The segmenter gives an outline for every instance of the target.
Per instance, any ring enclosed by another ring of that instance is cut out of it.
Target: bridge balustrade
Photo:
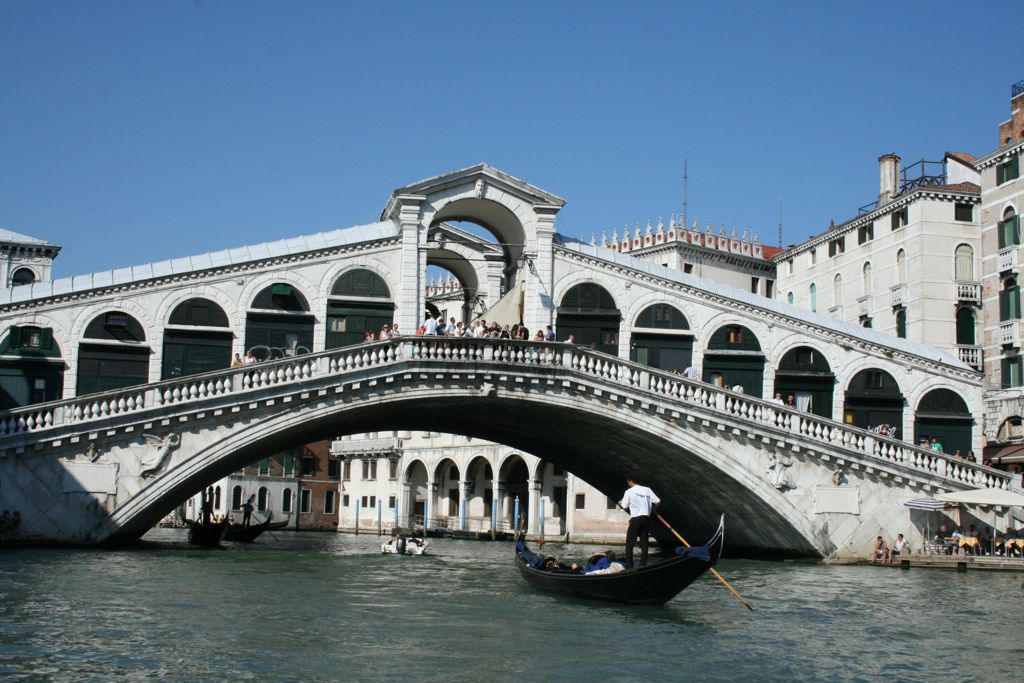
[[[108,392],[42,404],[0,413],[0,437],[44,433],[48,430],[173,406],[232,396],[242,403],[247,393],[406,362],[489,363],[528,367],[557,367],[605,381],[628,386],[664,400],[722,413],[778,431],[795,435],[970,486],[1009,489],[1010,474],[798,410],[584,348],[559,342],[514,341],[505,339],[438,337],[407,337],[325,351]]]

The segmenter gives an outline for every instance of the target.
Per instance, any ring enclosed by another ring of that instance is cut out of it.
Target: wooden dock
[[[1009,558],[987,555],[983,556],[963,555],[915,554],[900,557],[897,561],[889,565],[874,565],[878,566],[908,570],[912,568],[925,568],[950,569],[960,572],[972,570],[1024,572],[1024,558]]]

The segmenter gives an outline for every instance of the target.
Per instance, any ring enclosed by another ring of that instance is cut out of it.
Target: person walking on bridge
[[[625,568],[633,568],[633,552],[635,544],[639,539],[640,551],[640,559],[639,566],[643,567],[647,564],[650,528],[650,520],[661,501],[651,489],[638,483],[638,477],[634,475],[629,475],[626,480],[629,487],[625,492],[622,499],[618,504],[621,508],[629,513],[630,517],[626,538],[625,555]]]

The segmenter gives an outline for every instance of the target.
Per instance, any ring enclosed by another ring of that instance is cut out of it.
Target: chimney
[[[895,198],[899,193],[899,181],[901,166],[901,158],[893,152],[879,157],[880,179],[880,191],[878,199],[878,205],[880,206]]]

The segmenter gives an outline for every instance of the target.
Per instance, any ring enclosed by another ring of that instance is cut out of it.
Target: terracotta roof
[[[977,159],[974,155],[967,153],[963,152],[959,152],[947,151],[946,155],[956,158],[969,164],[973,164]]]
[[[913,189],[927,189],[947,191],[980,194],[980,186],[974,183],[966,182],[961,183],[949,184],[940,185],[938,184],[928,184],[919,186]]]
[[[785,251],[785,249],[766,245],[762,245],[762,254],[763,258],[767,260],[771,260],[775,256]]]

